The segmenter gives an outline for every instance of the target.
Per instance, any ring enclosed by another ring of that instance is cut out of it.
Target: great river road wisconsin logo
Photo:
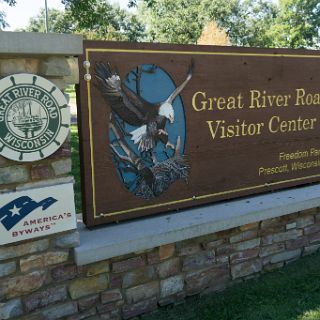
[[[12,160],[24,162],[27,161],[36,161],[47,157],[56,151],[65,140],[69,132],[70,118],[70,114],[66,99],[61,91],[51,82],[39,76],[31,74],[15,74],[0,80],[0,155]]]

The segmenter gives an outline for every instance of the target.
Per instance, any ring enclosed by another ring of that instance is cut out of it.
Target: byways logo
[[[52,197],[49,197],[39,202],[34,201],[34,200],[27,196],[21,196],[10,202],[0,208],[0,221],[7,231],[11,230],[11,229],[23,219],[35,210],[41,207],[44,212],[46,210],[58,200]]]

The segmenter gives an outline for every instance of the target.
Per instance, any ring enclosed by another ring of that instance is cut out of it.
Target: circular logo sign
[[[69,132],[70,120],[69,108],[66,99],[61,91],[51,82],[39,76],[31,74],[17,74],[6,77],[0,80],[0,155],[12,160],[24,162],[31,161],[36,161],[47,157],[54,153],[65,140]]]

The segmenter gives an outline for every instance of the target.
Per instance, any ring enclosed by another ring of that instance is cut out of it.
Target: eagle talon
[[[161,134],[168,135],[168,134],[165,130],[161,129],[159,129],[158,132],[159,136]]]
[[[175,150],[175,146],[169,142],[166,143],[166,148],[173,148],[171,149]]]

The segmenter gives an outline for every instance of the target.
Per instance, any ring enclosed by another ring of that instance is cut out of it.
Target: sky
[[[0,11],[6,12],[6,21],[11,26],[3,30],[7,31],[13,31],[17,29],[25,27],[28,23],[30,17],[36,16],[39,12],[40,8],[44,8],[45,4],[45,0],[17,0],[17,3],[14,7],[10,7],[7,3],[0,2]],[[61,0],[47,0],[48,8],[53,8],[63,10],[65,6],[61,4]],[[121,7],[126,7],[129,0],[111,0],[110,3],[119,3]]]

